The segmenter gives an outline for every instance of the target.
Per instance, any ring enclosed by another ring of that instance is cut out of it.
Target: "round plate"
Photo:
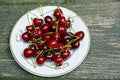
[[[70,58],[65,61],[64,62],[62,66],[56,67],[54,64],[54,62],[50,62],[48,61],[42,66],[37,65],[38,64],[34,63],[34,59],[26,59],[22,56],[24,49],[28,47],[29,43],[25,43],[21,38],[21,34],[25,32],[26,30],[26,26],[33,23],[32,22],[31,18],[32,19],[36,17],[41,18],[42,18],[43,20],[44,16],[48,15],[53,16],[53,13],[57,6],[45,6],[41,8],[37,8],[33,10],[32,10],[25,14],[18,20],[13,29],[11,33],[10,40],[10,46],[12,54],[14,58],[21,67],[27,71],[35,75],[47,77],[53,77],[62,75],[67,73],[70,72],[81,64],[87,55],[90,45],[90,35],[87,27],[84,22],[77,14],[70,10],[62,7],[60,7],[63,11],[63,13],[66,18],[71,17],[72,27],[72,32],[74,33],[78,31],[84,31],[85,35],[84,39],[80,41],[80,47],[77,49],[73,51],[71,51],[72,55]],[[32,63],[36,64],[36,66],[37,67],[31,66],[34,64]],[[41,16],[41,14],[46,14],[43,16]],[[32,62],[33,60],[33,63]]]

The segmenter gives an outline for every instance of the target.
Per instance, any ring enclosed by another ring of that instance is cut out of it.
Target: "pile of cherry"
[[[70,49],[77,49],[80,45],[79,41],[83,39],[84,37],[84,33],[83,31],[79,31],[74,34],[72,32],[68,31],[72,26],[70,19],[71,18],[66,19],[64,15],[62,10],[59,8],[58,8],[54,10],[53,15],[55,17],[55,21],[51,16],[48,15],[44,17],[44,19],[39,18],[35,18],[32,20],[34,24],[26,26],[26,32],[23,33],[22,36],[23,41],[26,42],[30,43],[30,45],[26,48],[24,49],[23,54],[25,58],[35,58],[38,65],[43,65],[46,60],[52,62],[52,61],[58,66],[62,65],[63,61],[64,61],[70,57],[71,56]],[[79,26],[79,23],[78,24]]]

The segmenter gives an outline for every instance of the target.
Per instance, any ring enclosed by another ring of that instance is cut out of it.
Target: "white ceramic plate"
[[[23,51],[26,47],[28,47],[29,44],[22,41],[21,38],[21,34],[26,31],[26,26],[29,25],[29,22],[30,20],[30,24],[33,24],[32,23],[31,17],[32,18],[34,18],[38,16],[39,18],[43,18],[44,17],[40,16],[42,12],[43,13],[49,12],[45,15],[48,15],[53,16],[53,11],[50,10],[54,10],[58,7],[56,6],[46,6],[41,8],[37,8],[33,10],[32,10],[28,13],[24,14],[17,22],[14,27],[11,33],[10,40],[10,46],[12,54],[14,58],[21,67],[27,71],[35,75],[47,77],[53,77],[62,75],[67,73],[70,72],[81,64],[87,55],[88,51],[89,51],[90,43],[90,35],[87,27],[82,19],[78,16],[75,15],[78,15],[77,14],[70,10],[62,7],[60,7],[63,11],[64,14],[66,18],[68,17],[72,17],[71,20],[72,22],[72,31],[75,32],[80,31],[84,31],[85,35],[84,39],[81,41],[80,42],[80,47],[73,52],[74,51],[71,51],[72,55],[68,60],[64,61],[63,65],[59,67],[56,69],[55,65],[51,62],[47,62],[42,66],[38,66],[37,64],[35,69],[33,66],[29,65],[32,64],[31,59],[26,60],[22,55]],[[28,19],[29,17],[29,21],[28,21]],[[75,17],[72,16],[75,16],[76,16],[76,17]],[[53,68],[50,68],[51,67]]]

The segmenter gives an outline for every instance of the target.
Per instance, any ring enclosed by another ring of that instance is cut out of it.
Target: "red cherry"
[[[46,16],[45,18],[45,22],[49,24],[53,22],[53,21],[51,16]]]
[[[84,32],[83,31],[79,31],[75,33],[75,36],[78,36],[80,41],[81,40],[84,38]]]
[[[35,49],[37,50],[34,50],[33,56],[36,57],[41,54],[40,50],[39,49]]]
[[[59,53],[62,49],[63,51],[63,48],[65,44],[61,43],[58,43],[57,50]]]
[[[43,24],[43,20],[41,19],[35,18],[33,19],[33,23],[37,28],[37,26],[41,26]]]
[[[45,57],[41,56],[40,56],[36,59],[37,63],[37,64],[42,65],[44,64],[46,60]]]
[[[61,25],[59,25],[58,28],[58,32],[61,34],[66,34],[66,27],[65,27]]]
[[[66,22],[65,17],[61,16],[63,17],[60,17],[58,20],[58,24],[61,25],[66,26]]]
[[[63,58],[61,56],[55,55],[54,57],[54,61],[57,66],[58,66],[62,65],[63,61]]]
[[[51,48],[56,48],[57,46],[57,41],[53,39],[51,39],[48,43],[48,47]]]
[[[30,26],[26,26],[27,31],[29,32],[30,30],[30,33],[33,29],[33,25],[28,25]]]
[[[51,32],[52,31],[56,31],[56,24],[55,23],[51,23],[52,24],[49,24]]]
[[[73,49],[74,48],[78,48],[80,45],[79,41],[74,41],[76,42],[71,43]]]
[[[68,29],[71,25],[71,22],[72,21],[68,20],[66,22],[66,26]]]
[[[45,42],[46,41],[39,40],[37,43],[37,47],[40,48],[41,48],[41,47]]]
[[[51,60],[53,60],[54,54],[53,52],[49,52],[45,55],[46,59]]]
[[[61,38],[60,33],[56,32],[53,32],[51,36],[53,37],[51,38],[57,40],[55,41],[60,41]]]
[[[32,33],[35,38],[40,38],[42,35],[42,30],[36,29],[37,30],[33,30]]]
[[[40,46],[39,47],[40,50],[47,50],[48,49],[48,45],[45,43]]]
[[[24,50],[24,56],[27,58],[31,58],[33,55],[33,51],[31,49],[27,48]]]
[[[35,49],[36,51],[36,46],[37,45],[33,44],[32,45],[31,44],[29,48],[34,51]]]
[[[45,34],[42,38],[42,40],[47,42],[51,39],[51,35],[49,34]]]
[[[44,24],[41,26],[41,30],[45,33],[50,31],[50,28],[48,24],[46,24],[48,23]]]
[[[22,34],[22,39],[26,42],[30,41],[29,40],[29,34],[30,33],[26,32]]]
[[[65,52],[66,51],[62,52],[61,56],[62,56],[63,59],[65,59],[69,58],[71,54],[70,53],[69,51]]]
[[[63,14],[62,10],[59,8],[57,8],[54,12],[54,14],[53,14],[56,18],[60,18]]]
[[[34,41],[35,39],[33,36],[29,36],[29,41]]]

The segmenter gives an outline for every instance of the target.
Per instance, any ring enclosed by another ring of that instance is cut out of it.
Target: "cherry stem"
[[[55,50],[55,48],[51,49],[49,49],[42,52],[41,55],[42,57],[44,53],[49,52]]]
[[[48,32],[43,34],[42,35],[48,34],[52,34],[54,32]]]
[[[58,38],[58,21],[55,22],[57,26],[56,27],[57,36],[56,37],[56,42]]]
[[[31,59],[32,63],[34,67],[35,69],[36,67],[35,60],[34,62],[32,57]]]
[[[41,51],[40,52],[36,57],[37,58],[42,54],[43,50]]]
[[[43,8],[41,3],[40,0],[38,4],[39,10],[39,11],[41,14],[42,17],[43,15]],[[40,11],[40,9],[41,9],[41,10]]]

